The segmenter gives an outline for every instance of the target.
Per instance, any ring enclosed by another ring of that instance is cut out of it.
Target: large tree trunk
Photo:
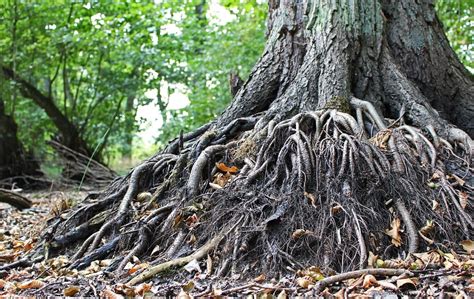
[[[465,201],[460,197],[472,196],[472,173],[470,166],[472,141],[468,134],[472,110],[469,94],[474,82],[452,53],[436,19],[433,6],[427,1],[297,1],[282,0],[269,2],[269,34],[264,53],[230,105],[217,120],[172,141],[166,149],[138,166],[127,176],[113,183],[97,200],[85,202],[73,210],[67,220],[58,219],[47,235],[54,235],[50,245],[60,253],[70,244],[82,244],[73,257],[72,269],[84,267],[93,260],[108,256],[114,247],[116,262],[109,268],[119,273],[133,256],[165,262],[148,269],[128,282],[133,285],[170,268],[207,256],[213,265],[212,274],[254,277],[262,273],[271,276],[316,264],[326,270],[346,270],[365,266],[369,251],[384,258],[418,250],[419,246],[432,248],[434,242],[449,244],[470,237],[474,228],[472,201]],[[393,239],[384,233],[396,218],[402,222],[405,232]],[[437,224],[430,234],[420,230],[428,220]],[[456,79],[439,78],[449,69]],[[153,258],[148,255],[157,244],[161,245]]]
[[[27,154],[17,137],[17,126],[12,117],[5,114],[4,107],[4,103],[2,99],[0,99],[0,181],[9,184],[15,183],[19,186],[23,188],[33,187],[33,183],[35,182],[35,177],[37,178],[43,175],[40,169],[38,162],[34,159],[32,154]]]

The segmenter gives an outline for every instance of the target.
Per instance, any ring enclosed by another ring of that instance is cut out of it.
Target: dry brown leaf
[[[110,290],[107,289],[102,291],[102,297],[109,299],[122,299],[125,298],[121,295],[116,293],[111,290]]]
[[[296,279],[297,284],[301,287],[307,289],[313,286],[313,282],[309,279],[306,277],[300,277]]]
[[[308,234],[309,232],[307,230],[303,229],[299,229],[295,230],[292,234],[292,239],[296,240],[297,239],[301,238],[303,236]]]
[[[377,264],[378,255],[373,255],[375,254],[371,251],[369,251],[369,254],[367,262],[368,262],[368,266],[369,268],[373,268],[377,266],[376,262]]]
[[[137,264],[133,266],[133,267],[128,270],[128,274],[130,274],[130,275],[138,271],[138,270],[148,268],[148,263],[139,263],[141,264]]]
[[[193,234],[191,234],[187,242],[187,243],[192,245],[195,244],[195,243],[197,240],[196,236]]]
[[[278,294],[277,299],[287,299],[287,295],[285,290],[283,290]]]
[[[221,171],[225,173],[227,172],[233,174],[237,173],[238,172],[238,168],[235,166],[230,167],[225,165],[224,163],[216,163],[216,167]]]
[[[150,291],[152,287],[152,284],[150,283],[143,283],[136,287],[134,291],[136,295],[141,296],[143,297],[145,293],[146,293]]]
[[[223,188],[224,187],[218,184],[213,183],[209,183],[209,186],[214,189],[218,190]]]
[[[189,282],[183,285],[182,284],[182,289],[183,291],[188,292],[192,291],[192,289],[193,289],[195,285],[193,281],[191,279]]]
[[[316,206],[316,197],[311,193],[309,193],[305,191],[304,194],[305,197],[308,198],[309,203],[313,206]]]
[[[192,298],[188,293],[183,290],[182,289],[178,295],[177,294],[177,299],[190,299]]]
[[[199,222],[199,217],[195,214],[192,215],[186,218],[185,222],[187,226],[191,227],[195,225],[195,224]]]
[[[379,286],[383,288],[388,289],[395,291],[399,290],[398,289],[398,287],[394,284],[390,282],[383,280],[377,282]]]
[[[212,181],[213,186],[210,187],[213,187],[215,189],[221,187],[219,188],[223,188],[230,180],[233,176],[229,173],[228,172],[224,174],[219,172],[220,173],[215,174],[214,176],[213,183]],[[217,187],[218,186],[220,187]]]
[[[265,274],[262,274],[260,275],[255,278],[254,277],[254,281],[259,283],[265,281],[266,277]]]
[[[76,294],[80,292],[80,287],[76,286],[70,286],[66,288],[63,291],[64,296],[69,297],[75,296]]]
[[[0,279],[0,289],[3,289],[7,283],[8,282],[2,279]]]
[[[470,240],[464,240],[460,242],[460,244],[466,252],[471,253],[474,251],[474,241]]]
[[[138,194],[136,199],[137,199],[138,202],[142,202],[151,200],[153,196],[150,192],[142,192]]]
[[[432,200],[432,210],[435,211],[439,210],[440,209],[440,205],[438,201],[434,200]]]
[[[339,213],[342,209],[342,206],[338,204],[336,205],[332,207],[331,207],[330,211],[331,215],[335,215]]]
[[[179,213],[175,218],[173,222],[173,223],[172,227],[174,228],[178,226],[181,222],[183,219],[183,214],[181,213]]]
[[[413,278],[405,278],[403,279],[398,279],[396,283],[397,287],[400,288],[405,287],[414,288],[416,287],[418,283],[417,279]]]
[[[38,289],[46,285],[45,284],[43,281],[37,280],[30,280],[25,282],[24,282],[17,285],[18,288],[21,289]]]
[[[362,286],[363,286],[363,288],[367,289],[375,285],[378,285],[378,282],[374,275],[368,274],[366,275],[365,275]]]
[[[401,241],[400,229],[401,223],[399,218],[396,218],[392,220],[391,224],[391,228],[390,230],[386,229],[385,232],[386,234],[392,238],[391,242],[397,247],[401,246],[402,242]]]
[[[132,287],[125,284],[121,284],[121,283],[114,286],[114,290],[113,290],[115,293],[124,295],[127,297],[134,297],[135,295],[135,289]]]
[[[459,192],[459,198],[461,207],[464,209],[466,208],[468,201],[468,194],[465,192]]]
[[[334,296],[334,298],[339,299],[344,299],[345,297],[344,295],[346,290],[344,289],[346,288],[342,288],[332,296]]]

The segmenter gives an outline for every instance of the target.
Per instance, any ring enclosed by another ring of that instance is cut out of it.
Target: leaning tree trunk
[[[7,185],[11,185],[15,183],[22,188],[26,188],[43,185],[37,179],[43,175],[40,169],[38,162],[34,159],[32,154],[27,153],[18,139],[17,134],[17,126],[12,117],[5,114],[4,107],[4,103],[2,99],[0,99],[0,181],[3,182]]]
[[[265,272],[268,277],[314,265],[326,269],[345,270],[365,266],[369,252],[385,257],[458,241],[470,237],[474,228],[472,202],[465,199],[472,195],[472,171],[470,167],[472,140],[463,130],[470,132],[468,120],[473,118],[470,91],[474,86],[472,78],[458,61],[448,45],[431,3],[422,1],[294,1],[282,0],[269,2],[268,40],[264,53],[228,108],[215,121],[172,141],[166,149],[138,166],[127,176],[114,182],[98,199],[87,200],[72,211],[66,219],[56,219],[45,236],[51,252],[62,253],[69,248],[74,251],[70,268],[83,268],[94,260],[110,256],[116,260],[109,268],[120,274],[133,255],[159,263],[136,276],[128,283],[135,284],[172,267],[206,257],[213,264],[211,275],[252,277]],[[404,230],[400,236],[384,233],[392,221],[402,223]],[[456,78],[447,78],[442,69]]]

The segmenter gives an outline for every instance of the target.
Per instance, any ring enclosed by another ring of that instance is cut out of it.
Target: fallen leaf
[[[386,229],[385,231],[385,235],[386,234],[392,238],[391,242],[397,247],[401,246],[401,240],[400,229],[401,223],[399,218],[396,218],[392,220],[391,224],[391,228],[390,230]]]
[[[363,286],[363,288],[367,289],[372,286],[377,285],[378,285],[378,282],[374,275],[368,274],[366,275],[365,275],[362,286]]]
[[[398,289],[398,287],[394,284],[390,282],[383,280],[377,282],[379,286],[380,286],[386,289],[391,289],[389,290],[397,291]]]
[[[182,289],[178,295],[177,294],[177,299],[190,299],[192,298],[188,293],[183,290]]]
[[[198,261],[195,259],[194,259],[188,263],[184,267],[184,269],[190,273],[194,271],[196,271],[200,273],[202,272],[199,265]]]
[[[466,252],[471,253],[474,251],[474,241],[470,240],[464,240],[460,242],[460,244]]]
[[[311,205],[316,206],[316,198],[312,193],[304,192],[304,196],[308,198],[308,202],[309,201]]]
[[[227,166],[223,163],[216,163],[216,167],[223,172],[227,172],[233,174],[238,172],[238,168],[235,166],[229,167]]]
[[[313,285],[313,282],[309,279],[305,277],[300,277],[296,279],[297,284],[301,287],[306,289],[311,288],[309,287]]]
[[[287,295],[285,290],[283,290],[278,294],[277,299],[287,299]]]
[[[131,268],[128,271],[129,274],[132,274],[138,271],[138,270],[148,268],[148,263],[140,263],[135,265]]]
[[[135,294],[142,297],[148,292],[152,289],[152,284],[150,283],[143,283],[141,284],[135,288]]]
[[[299,229],[295,230],[292,234],[292,239],[296,240],[300,238],[309,233],[307,230],[303,229]]]
[[[75,296],[76,294],[80,292],[80,288],[77,286],[70,286],[66,288],[63,291],[64,296],[69,297]]]
[[[260,275],[255,278],[254,277],[254,281],[259,283],[265,281],[266,277],[264,274],[262,274]]]
[[[342,288],[332,296],[334,296],[334,298],[339,299],[344,299],[345,297],[344,295],[346,290],[344,289],[346,288]]]
[[[330,211],[331,215],[335,215],[341,211],[342,210],[342,206],[338,204],[336,205],[332,207],[331,207]]]
[[[193,289],[195,285],[193,281],[192,280],[187,283],[183,285],[182,286],[182,290],[186,291],[184,292],[189,292]]]
[[[153,196],[150,192],[142,192],[137,195],[137,198],[136,198],[138,202],[142,202],[151,200]]]
[[[461,207],[464,209],[466,208],[468,201],[468,194],[465,192],[459,192],[459,198]]]
[[[20,289],[38,289],[46,285],[45,284],[45,283],[39,280],[31,280],[19,284],[16,286]]]
[[[406,278],[402,279],[398,279],[396,283],[397,287],[400,288],[404,287],[415,288],[418,283],[418,281],[414,278]]]
[[[191,245],[195,244],[195,243],[197,239],[195,235],[193,234],[191,234],[187,242],[187,243]]]
[[[221,185],[213,183],[209,183],[209,186],[214,189],[218,190],[223,188]]]
[[[219,189],[219,187],[222,188],[230,181],[233,176],[228,172],[224,174],[219,172],[220,173],[215,174],[214,177],[211,187]]]
[[[191,227],[195,225],[195,224],[199,222],[199,217],[195,214],[192,215],[186,218],[185,222],[187,226]]]
[[[373,268],[377,266],[376,262],[377,264],[378,255],[373,255],[375,254],[371,251],[369,251],[369,254],[367,262],[368,262],[368,266],[369,268]]]
[[[111,299],[122,299],[125,298],[121,295],[114,292],[110,290],[107,289],[102,291],[102,295],[104,298]]]

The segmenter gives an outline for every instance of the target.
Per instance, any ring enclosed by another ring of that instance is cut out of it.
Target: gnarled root
[[[183,135],[164,151],[136,168],[126,177],[114,183],[108,193],[95,200],[88,200],[71,212],[67,220],[57,220],[55,251],[61,253],[66,244],[57,240],[66,239],[83,244],[76,252],[71,267],[85,266],[94,258],[113,255],[109,249],[115,248],[118,274],[134,256],[159,263],[129,282],[135,284],[173,267],[210,255],[216,275],[255,276],[257,272],[245,266],[251,263],[255,269],[263,270],[270,276],[292,269],[318,265],[325,269],[343,271],[365,267],[368,251],[381,255],[392,240],[382,232],[390,226],[389,219],[397,213],[405,226],[402,246],[386,253],[390,255],[400,254],[402,250],[413,252],[420,246],[431,246],[425,238],[418,240],[419,230],[429,219],[436,227],[429,238],[452,241],[468,237],[472,226],[472,203],[460,202],[458,195],[473,192],[467,180],[472,178],[468,154],[464,149],[450,143],[433,126],[423,130],[400,121],[388,123],[369,102],[351,98],[356,117],[333,109],[303,112],[283,121],[265,121],[258,115],[232,121],[221,129],[199,129],[199,133]],[[229,223],[234,224],[235,234],[229,234]],[[464,147],[471,141],[463,139]],[[149,196],[142,200],[144,191]]]

